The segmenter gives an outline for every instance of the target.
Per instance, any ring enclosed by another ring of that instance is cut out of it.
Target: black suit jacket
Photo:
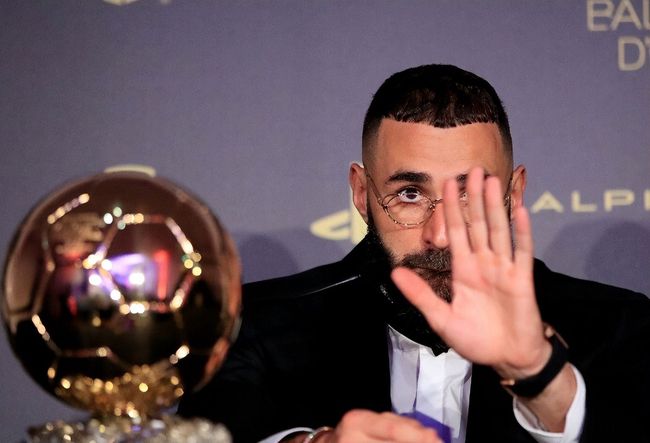
[[[238,442],[257,441],[275,432],[297,426],[335,426],[345,412],[356,408],[391,411],[386,321],[367,243],[363,242],[342,260],[292,276],[244,285],[243,321],[240,334],[221,369],[209,384],[199,392],[186,395],[179,406],[179,414],[186,416],[202,416],[226,424]],[[551,272],[541,261],[535,261],[536,292],[543,319],[555,327],[569,344],[569,359],[584,377],[587,388],[587,409],[582,442],[650,442],[650,303],[644,295]],[[518,424],[512,413],[512,398],[501,388],[497,375],[488,367],[473,365],[466,443],[492,441],[515,442],[535,442]]]

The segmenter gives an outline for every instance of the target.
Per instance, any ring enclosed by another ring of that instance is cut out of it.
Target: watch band
[[[542,392],[550,382],[554,379],[564,366],[568,359],[568,345],[560,335],[549,324],[544,324],[544,334],[546,338],[552,346],[552,350],[550,358],[540,372],[532,376],[522,379],[517,380],[513,379],[505,379],[501,380],[501,385],[512,394],[516,396],[531,398],[536,396]]]

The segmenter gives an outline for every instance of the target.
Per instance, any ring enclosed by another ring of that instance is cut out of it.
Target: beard
[[[425,280],[438,296],[448,302],[452,301],[451,278],[451,252],[447,249],[428,249],[418,252],[409,253],[400,259],[397,258],[393,252],[389,250],[380,237],[371,213],[368,211],[368,239],[384,253],[390,264],[394,268],[399,266],[407,268],[412,270]]]

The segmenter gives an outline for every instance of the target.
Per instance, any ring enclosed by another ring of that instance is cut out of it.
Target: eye
[[[467,203],[468,201],[468,195],[466,191],[460,191],[459,194],[459,201],[462,203]]]
[[[420,190],[414,187],[408,187],[401,190],[397,193],[397,197],[400,203],[417,203],[421,202],[424,197]]]

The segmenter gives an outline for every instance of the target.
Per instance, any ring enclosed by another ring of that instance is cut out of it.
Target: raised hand
[[[533,281],[533,243],[528,213],[523,206],[515,207],[512,215],[516,241],[513,249],[508,216],[504,204],[502,187],[497,177],[485,177],[482,168],[474,168],[469,174],[466,184],[468,199],[468,221],[462,214],[458,197],[458,185],[454,179],[445,183],[442,203],[452,258],[452,302],[448,303],[436,295],[426,282],[410,270],[399,268],[393,271],[393,279],[402,292],[424,315],[433,329],[455,350],[470,361],[491,366],[505,378],[521,378],[537,373],[549,358],[551,347],[543,335],[542,323],[535,297]]]
[[[527,210],[522,206],[515,207],[512,214],[515,236],[514,249],[510,231],[510,225],[504,206],[502,189],[497,177],[485,177],[482,168],[475,168],[470,172],[466,185],[469,202],[469,222],[464,221],[458,199],[458,187],[455,181],[446,182],[443,193],[445,222],[452,256],[452,302],[448,303],[434,293],[427,283],[412,271],[404,268],[394,269],[392,276],[396,284],[404,294],[424,315],[432,328],[458,353],[472,362],[492,366],[502,378],[522,379],[537,374],[545,365],[551,355],[551,344],[544,338],[542,322],[535,296],[533,278],[533,241]],[[537,397],[520,399],[538,418],[550,432],[563,432],[566,416],[576,392],[576,379],[568,363],[546,388]]]

